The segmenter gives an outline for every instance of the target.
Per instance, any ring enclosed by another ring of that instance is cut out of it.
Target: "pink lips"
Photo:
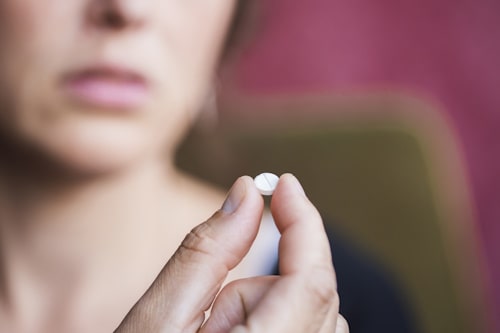
[[[150,93],[148,85],[145,79],[140,75],[132,71],[121,68],[109,66],[96,66],[91,68],[71,73],[64,78],[63,83],[64,89],[70,98],[86,105],[107,109],[127,109],[129,110],[138,109],[146,103]]]

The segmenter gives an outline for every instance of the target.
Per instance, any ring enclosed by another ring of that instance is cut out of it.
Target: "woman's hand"
[[[207,221],[194,229],[186,238],[149,289],[130,311],[114,333],[135,332],[186,332],[215,333],[230,332],[235,333],[292,332],[348,333],[347,323],[338,313],[339,302],[329,244],[318,212],[306,197],[298,181],[290,174],[282,176],[271,201],[271,211],[282,236],[279,245],[279,257],[280,276],[266,276],[237,280],[224,287],[217,296],[228,272],[236,266],[248,251],[257,234],[263,209],[263,200],[249,177],[241,177],[235,184],[222,208]],[[204,325],[205,312],[211,308],[211,315]]]

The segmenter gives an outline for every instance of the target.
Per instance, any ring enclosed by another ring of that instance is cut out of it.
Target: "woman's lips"
[[[63,86],[66,93],[72,99],[89,106],[106,109],[122,109],[130,110],[139,109],[147,102],[150,92],[149,87],[144,77],[134,72],[124,69],[106,66],[99,66],[71,73],[64,78],[63,82]]]

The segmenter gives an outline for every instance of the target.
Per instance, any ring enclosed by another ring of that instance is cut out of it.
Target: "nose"
[[[118,30],[141,27],[145,22],[147,17],[147,0],[90,0],[88,7],[88,18],[91,24],[96,27],[115,30]]]

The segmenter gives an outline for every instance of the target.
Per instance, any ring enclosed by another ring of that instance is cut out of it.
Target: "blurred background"
[[[256,4],[243,37],[245,41],[223,67],[216,112],[208,112],[179,152],[179,165],[210,181],[227,187],[240,174],[256,175],[261,172],[291,172],[299,176],[312,200],[333,227],[391,272],[409,302],[421,332],[500,332],[500,175],[500,22],[500,2],[495,0],[423,0],[419,1],[319,0],[267,0]]]

